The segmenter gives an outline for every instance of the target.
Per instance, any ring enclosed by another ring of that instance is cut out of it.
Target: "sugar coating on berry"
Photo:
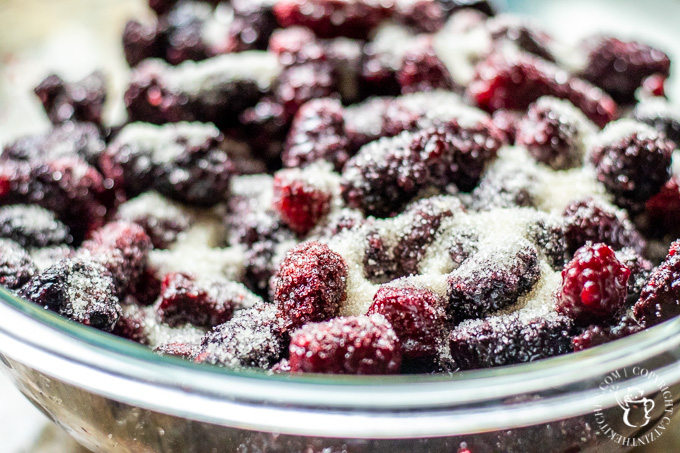
[[[11,290],[17,290],[29,281],[38,271],[32,259],[24,249],[17,243],[8,239],[0,239],[0,284]]]
[[[282,338],[278,318],[278,309],[274,304],[260,303],[247,310],[243,310],[226,323],[217,327],[203,337],[197,350],[196,357],[197,362],[233,368],[242,367],[257,367],[265,369],[270,368],[280,357],[282,353]]]
[[[195,220],[192,210],[155,192],[146,192],[118,206],[115,218],[136,223],[142,226],[151,239],[155,249],[164,249],[177,240],[178,236],[189,229]]]
[[[323,321],[337,315],[340,307],[345,298],[347,267],[342,257],[330,249],[327,245],[312,241],[300,244],[289,252],[279,267],[276,277],[274,300],[282,314],[286,323],[292,327],[298,327],[308,322]]]
[[[68,227],[58,220],[53,212],[35,205],[11,205],[0,208],[0,237],[13,240],[26,248],[40,248],[72,243],[73,239],[69,233]]]
[[[671,140],[675,142],[677,147],[680,142],[680,108],[676,105],[662,98],[650,98],[639,102],[635,107],[632,113],[632,117],[638,121],[649,125],[662,132]]]
[[[610,204],[597,201],[591,198],[580,200],[575,200],[568,205],[564,212],[564,231],[568,249],[571,254],[575,253],[577,249],[589,242],[598,243],[604,243],[616,250],[626,247],[630,247],[641,253],[646,246],[646,242],[630,220],[626,212]]]
[[[551,311],[538,316],[523,317],[518,314],[495,316],[484,319],[467,321],[457,326],[450,334],[448,347],[442,350],[442,361],[451,363],[452,368],[461,370],[485,368],[530,362],[571,352],[572,348],[571,341],[574,331],[573,322],[567,317]]]
[[[466,14],[454,14],[439,32],[434,35],[433,44],[435,52],[446,66],[454,81],[459,86],[466,86],[474,77],[475,65],[481,59],[492,49],[492,40],[490,34],[482,22],[471,26],[466,24]]]
[[[401,362],[401,353],[399,340],[391,325],[382,315],[376,314],[370,316],[346,317],[339,317],[323,323],[309,323],[293,333],[289,350],[290,355],[289,359],[291,372],[309,372],[314,373],[380,375],[398,373]]]
[[[563,283],[557,294],[556,306],[558,311],[581,323],[592,321],[605,320],[611,317],[623,307],[626,298],[628,281],[631,271],[617,259],[614,251],[608,246],[604,244],[588,244],[578,249],[570,263],[568,263],[562,273]]]
[[[607,126],[594,141],[590,157],[596,168],[598,178],[617,199],[618,204],[644,202],[659,192],[665,183],[670,179],[672,154],[676,145],[650,126],[628,119],[624,119]]]
[[[33,278],[21,289],[20,295],[30,301],[40,305],[72,320],[106,331],[112,330],[121,314],[121,308],[118,297],[118,293],[111,275],[103,266],[91,261],[79,259],[62,260]]]
[[[581,165],[584,157],[589,139],[594,135],[596,128],[584,115],[569,102],[550,97],[543,97],[530,106],[526,116],[517,126],[516,145],[525,147],[536,160],[547,165],[556,170],[563,170]]]
[[[40,273],[42,272],[47,268],[61,260],[67,258],[72,257],[74,253],[74,249],[69,246],[61,245],[63,246],[57,246],[34,249],[30,250],[30,254],[36,267]]]
[[[254,81],[261,90],[266,91],[280,73],[281,67],[275,55],[263,51],[252,50],[243,52],[220,55],[198,63],[190,61],[184,62],[167,73],[167,81],[169,89],[179,92],[186,93],[189,97],[196,96],[200,93],[213,92],[218,92],[228,85],[241,80]]]

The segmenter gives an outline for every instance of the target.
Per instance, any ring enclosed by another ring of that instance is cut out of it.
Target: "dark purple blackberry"
[[[265,163],[266,167],[269,171],[278,170],[282,165],[281,158],[291,119],[285,111],[283,106],[271,98],[264,98],[254,106],[243,111],[239,118],[244,134],[244,138],[257,153],[258,158]]]
[[[306,63],[312,61],[325,61],[329,59],[325,48],[310,29],[302,27],[278,28],[272,35],[268,45],[268,51],[274,53],[278,58],[280,63],[287,66]]]
[[[205,363],[232,368],[239,367],[257,367],[265,369],[269,368],[278,361],[283,351],[284,341],[279,324],[277,307],[273,304],[261,303],[253,307],[239,312],[229,321],[215,328],[204,336],[196,353],[196,362]]]
[[[345,298],[347,271],[347,265],[342,257],[330,249],[327,245],[318,242],[310,241],[301,244],[290,250],[279,267],[276,277],[274,300],[280,312],[287,330],[291,330],[301,326],[308,322],[324,321],[337,315],[341,304]]]
[[[122,221],[109,223],[100,229],[94,231],[91,238],[83,242],[82,246],[79,251],[80,256],[93,260],[105,267],[112,275],[118,289],[118,293],[123,296],[132,292],[138,279],[142,276],[146,267],[149,252],[152,248],[151,240],[142,228],[138,224]]]
[[[423,45],[411,50],[404,55],[401,65],[396,75],[402,93],[410,93],[439,90],[452,90],[456,87],[447,68],[437,56],[432,48],[428,45]]]
[[[98,329],[109,332],[113,329],[122,312],[117,295],[117,291],[110,273],[102,266],[92,261],[80,259],[61,260],[40,274],[32,278],[20,292],[20,296],[47,309],[54,311],[67,318]]]
[[[94,124],[66,122],[66,123],[53,126],[48,133],[23,137],[8,145],[3,150],[1,157],[16,160],[23,160],[27,161],[53,159],[67,157],[79,156],[93,166],[97,167],[99,158],[106,148],[106,144],[98,128]]]
[[[72,243],[73,239],[69,233],[68,227],[58,220],[54,213],[35,205],[11,205],[0,208],[0,237],[11,239],[25,248],[40,248]]]
[[[106,80],[103,73],[96,71],[78,82],[67,83],[58,76],[53,74],[44,79],[35,89],[35,93],[39,98],[50,121],[54,124],[60,124],[68,121],[87,122],[101,124],[103,107],[106,97]]]
[[[359,83],[361,91],[365,96],[398,96],[401,92],[401,88],[396,77],[396,71],[399,67],[395,63],[395,59],[393,54],[389,53],[381,46],[373,42],[368,42],[364,47],[364,55],[359,76]]]
[[[647,220],[645,227],[645,233],[658,237],[670,236],[671,237],[680,237],[680,179],[674,175],[664,186],[658,194],[651,198],[646,202],[644,216]]]
[[[441,298],[431,291],[407,286],[382,286],[375,295],[372,304],[367,311],[367,315],[382,314],[392,326],[400,342],[403,355],[409,358],[434,357],[442,341],[446,325],[446,315]]]
[[[564,101],[548,98],[542,98],[530,106],[526,116],[518,123],[515,143],[527,149],[534,159],[556,170],[563,170],[581,165],[586,146],[584,139],[590,131],[588,121],[580,112]]]
[[[618,106],[608,95],[598,88],[583,80],[573,77],[553,64],[530,54],[515,53],[511,55],[497,52],[492,54],[485,60],[477,65],[475,77],[468,86],[466,93],[479,107],[490,112],[500,109],[523,110],[542,96],[551,96],[568,100],[577,107],[598,126],[603,127],[618,116]]]
[[[344,129],[343,108],[339,101],[332,99],[315,99],[302,106],[294,118],[282,156],[284,167],[301,167],[318,160],[325,160],[331,162],[337,170],[341,170],[349,158],[348,149],[348,140]]]
[[[160,295],[161,287],[161,281],[156,275],[155,270],[148,266],[143,273],[138,277],[133,287],[127,297],[134,300],[139,306],[149,306],[155,303]]]
[[[565,316],[557,315],[525,319],[520,313],[460,324],[451,333],[449,339],[450,355],[443,356],[444,361],[450,360],[454,368],[463,370],[495,367],[534,361],[567,353],[573,351],[571,342],[575,331],[572,321]]]
[[[353,104],[365,98],[361,88],[361,72],[363,67],[364,57],[364,45],[363,41],[340,38],[339,39],[323,40],[320,43],[326,58],[334,69],[338,81],[337,86],[337,90],[344,105],[348,105]]]
[[[228,155],[229,148],[236,144],[225,139],[217,129],[212,126],[195,123],[180,123],[157,127],[149,124],[133,123],[124,127],[101,158],[101,166],[105,175],[125,188],[128,195],[134,196],[152,188],[170,198],[195,205],[210,206],[226,199],[231,177],[235,172],[234,165]]]
[[[658,193],[671,176],[671,157],[676,145],[652,129],[647,130],[645,126],[637,129],[634,122],[619,123],[621,128],[630,127],[630,131],[610,142],[595,146],[591,153],[591,161],[595,165],[598,179],[617,199],[617,203],[626,206],[630,204],[643,203]]]
[[[415,136],[411,147],[412,151],[420,153],[430,170],[434,185],[442,187],[453,182],[461,191],[470,191],[478,185],[482,174],[488,165],[496,156],[498,150],[502,144],[502,138],[490,122],[480,123],[472,127],[464,127],[454,120],[439,126],[422,131]]]
[[[680,314],[680,254],[676,253],[679,244],[676,240],[671,246],[671,250],[665,261],[654,270],[642,291],[640,298],[634,307],[634,315],[636,320],[646,327],[662,323]]]
[[[508,42],[513,44],[523,51],[533,54],[547,61],[555,62],[555,57],[552,52],[551,47],[553,41],[551,37],[541,30],[534,26],[531,22],[519,20],[513,16],[503,15],[488,21],[487,26],[495,45],[502,49],[503,45]]]
[[[217,283],[213,285],[204,285],[199,283],[190,275],[179,273],[170,273],[163,278],[160,296],[155,308],[161,320],[172,327],[188,324],[208,328],[216,326],[229,320],[232,316],[235,307],[232,298],[219,296],[228,296],[228,291],[220,291]]]
[[[616,250],[626,247],[630,247],[640,253],[645,249],[646,242],[629,219],[624,211],[602,205],[592,199],[575,201],[568,205],[563,215],[564,221],[564,232],[568,250],[571,255],[579,248],[589,242],[607,244]]]
[[[632,272],[628,281],[627,289],[626,304],[631,306],[638,300],[643,289],[650,277],[654,269],[654,265],[635,250],[631,248],[624,248],[616,252],[616,258]]]
[[[277,79],[274,95],[277,102],[283,106],[285,113],[291,117],[299,110],[301,106],[309,101],[320,98],[331,97],[337,90],[337,76],[332,65],[325,61],[311,61],[300,64],[293,65],[284,69]]]
[[[572,342],[574,351],[576,352],[614,341],[644,330],[644,327],[640,326],[635,320],[628,316],[624,315],[616,324],[603,326],[597,325],[592,325],[588,327],[581,333],[573,338]]]
[[[610,94],[618,103],[631,104],[635,102],[635,92],[647,77],[658,74],[666,77],[670,76],[670,58],[662,51],[635,41],[626,42],[610,37],[602,37],[595,39],[591,37],[584,42],[584,46],[588,52],[588,60],[581,76],[598,86]]]
[[[274,6],[274,12],[280,25],[286,28],[294,26],[301,26],[309,28],[318,36],[322,38],[345,37],[361,39],[366,39],[370,31],[378,25],[386,15],[387,9],[378,3],[363,0],[350,2],[339,0],[313,0],[306,2],[301,2],[297,0],[278,0]]]
[[[147,316],[147,312],[132,301],[129,304],[127,299],[125,304],[123,305],[121,315],[111,333],[115,335],[135,342],[144,345],[149,345],[149,339],[146,330]]]
[[[270,88],[271,84],[279,74],[280,68],[275,56],[262,52],[242,52],[221,55],[198,62],[188,61],[174,67],[157,60],[147,60],[139,65],[132,71],[130,84],[124,96],[130,121],[143,121],[158,124],[181,121],[192,121],[211,122],[223,130],[238,125],[238,116],[247,108],[254,106]]]
[[[556,307],[557,311],[573,319],[578,323],[584,324],[606,320],[611,318],[623,308],[625,304],[628,282],[631,272],[625,265],[618,260],[613,250],[605,244],[599,243],[593,245],[589,243],[576,251],[573,259],[567,264],[562,272],[562,285],[556,294]]]
[[[660,99],[654,99],[638,103],[632,113],[632,117],[637,121],[647,124],[653,127],[675,143],[676,145],[680,144],[680,109],[676,108],[667,101]]]
[[[391,138],[384,138],[366,145],[360,149],[358,153],[347,162],[342,174],[342,195],[349,206],[360,209],[366,214],[381,217],[388,217],[397,213],[423,188],[429,183],[430,175],[424,160],[419,152],[415,152],[410,148],[414,136],[409,132],[405,132],[398,136]]]
[[[0,190],[0,204],[35,204],[56,213],[59,219],[68,226],[76,241],[80,240],[89,232],[103,225],[107,210],[107,206],[111,201],[111,195],[101,174],[78,157],[66,157],[44,162],[29,162],[5,161],[1,167],[0,174],[0,187],[5,187],[6,191]]]
[[[130,20],[126,24],[123,32],[122,39],[123,48],[126,60],[130,67],[134,67],[147,58],[159,58],[163,57],[164,50],[161,42],[158,36],[158,29],[156,24],[144,24],[134,20]]]
[[[400,342],[391,325],[382,315],[370,315],[372,316],[339,317],[323,323],[308,323],[292,334],[289,350],[290,355],[289,359],[291,372],[372,375],[395,374],[399,372],[401,361]]]
[[[234,17],[229,30],[229,36],[232,41],[233,50],[242,51],[250,49],[266,50],[270,38],[277,26],[276,20],[271,2],[264,0],[253,1],[251,0],[232,0],[231,5],[234,10]]]
[[[454,216],[457,212],[461,212],[465,209],[458,200],[451,202],[447,198],[431,197],[414,203],[406,208],[404,215],[410,215],[410,226],[398,240],[394,250],[394,260],[397,265],[397,275],[401,276],[414,275],[418,274],[418,267],[427,247],[435,238],[443,218]]]
[[[38,271],[33,261],[26,251],[18,244],[12,240],[4,239],[0,239],[0,285],[10,290],[18,290],[32,278]]]
[[[448,310],[451,318],[459,321],[466,319],[482,318],[491,313],[514,304],[520,296],[530,291],[541,275],[537,251],[535,247],[526,242],[518,245],[496,247],[492,250],[488,249],[483,249],[467,260],[448,277],[448,285],[447,296],[449,303]]]

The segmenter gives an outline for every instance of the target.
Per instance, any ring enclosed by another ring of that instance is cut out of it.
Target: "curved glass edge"
[[[69,321],[0,290],[0,338],[4,339],[0,347],[13,361],[69,384],[122,403],[184,418],[243,429],[301,435],[346,436],[361,438],[407,438],[445,436],[533,425],[589,414],[601,378],[608,372],[633,363],[647,363],[669,382],[680,383],[680,319],[641,333],[637,338],[590,351],[518,366],[490,370],[463,372],[450,376],[357,377],[353,376],[270,376],[261,372],[225,370],[158,356],[146,348]],[[515,402],[511,399],[519,395],[540,395],[539,400]],[[606,407],[615,406],[615,395],[600,401]],[[648,391],[644,382],[639,382],[641,390]]]

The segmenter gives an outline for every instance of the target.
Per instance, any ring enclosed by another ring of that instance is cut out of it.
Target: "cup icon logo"
[[[633,387],[627,388],[625,392],[616,392],[616,399],[619,406],[623,412],[623,423],[632,428],[641,428],[647,426],[651,420],[651,413],[655,406],[654,400],[645,397],[641,389]]]

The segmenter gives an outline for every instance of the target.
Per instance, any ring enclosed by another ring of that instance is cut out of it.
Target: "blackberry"
[[[69,232],[68,227],[58,220],[54,213],[35,205],[12,205],[0,207],[0,237],[11,239],[25,248],[42,248],[72,243],[73,239]]]
[[[448,285],[447,296],[449,303],[448,309],[451,318],[459,321],[465,319],[484,317],[491,313],[514,304],[520,296],[530,291],[541,275],[536,247],[528,243],[524,243],[514,246],[499,246],[494,250],[484,249],[465,261],[461,266],[448,277]]]
[[[401,88],[401,93],[411,93],[436,90],[440,89],[445,90],[452,90],[456,88],[451,76],[443,63],[436,55],[433,49],[429,46],[421,46],[406,53],[403,58],[401,66],[397,72],[397,80]]]
[[[282,315],[287,329],[294,329],[308,322],[323,321],[337,315],[341,304],[346,297],[345,292],[347,273],[347,266],[343,258],[331,250],[327,245],[311,241],[300,244],[289,251],[279,268],[276,277],[274,300]]]
[[[48,117],[53,124],[60,124],[68,121],[89,122],[96,124],[101,124],[103,107],[106,100],[106,80],[103,73],[96,71],[78,82],[67,83],[58,76],[53,74],[44,79],[34,90],[41,102]]]
[[[588,327],[581,333],[573,338],[572,342],[574,351],[576,352],[587,349],[613,341],[634,334],[643,330],[644,328],[638,324],[635,320],[628,316],[623,316],[616,324],[603,326],[597,325],[592,325]]]
[[[557,293],[556,307],[558,311],[580,323],[594,322],[609,319],[623,308],[626,298],[628,281],[631,273],[630,269],[620,262],[611,248],[604,244],[587,245],[578,250],[562,272],[562,287]]]
[[[449,337],[449,351],[442,359],[452,361],[453,366],[463,370],[496,367],[535,361],[567,353],[572,351],[572,339],[575,330],[572,321],[565,316],[555,314],[544,317],[529,317],[525,319],[520,313],[495,317],[484,320],[466,322],[454,328]]]
[[[678,281],[680,276],[680,256],[676,251],[680,245],[677,240],[671,245],[671,249],[664,262],[655,269],[642,290],[640,298],[635,305],[633,312],[636,320],[646,327],[652,326],[668,320],[680,314],[680,298]]]
[[[617,198],[617,203],[625,207],[631,204],[643,203],[658,193],[671,176],[671,157],[676,145],[651,128],[637,124],[630,120],[624,120],[612,125],[604,131],[599,142],[591,151],[591,161],[595,165],[598,179]]]
[[[670,74],[670,59],[664,52],[644,44],[634,41],[626,42],[610,37],[601,37],[597,39],[589,38],[584,45],[588,52],[588,57],[582,77],[600,87],[607,92],[619,103],[628,104],[635,103],[635,92],[647,77],[658,74],[667,78]]]
[[[290,356],[289,360],[291,372],[374,375],[385,374],[394,374],[399,371],[401,360],[400,343],[390,323],[381,315],[341,317],[322,323],[309,323],[293,333],[289,350]]]
[[[20,296],[31,302],[35,303],[77,322],[105,331],[110,332],[114,327],[121,315],[122,310],[117,295],[117,291],[110,273],[102,266],[91,261],[80,259],[69,259],[60,261],[34,277],[20,290]]]

